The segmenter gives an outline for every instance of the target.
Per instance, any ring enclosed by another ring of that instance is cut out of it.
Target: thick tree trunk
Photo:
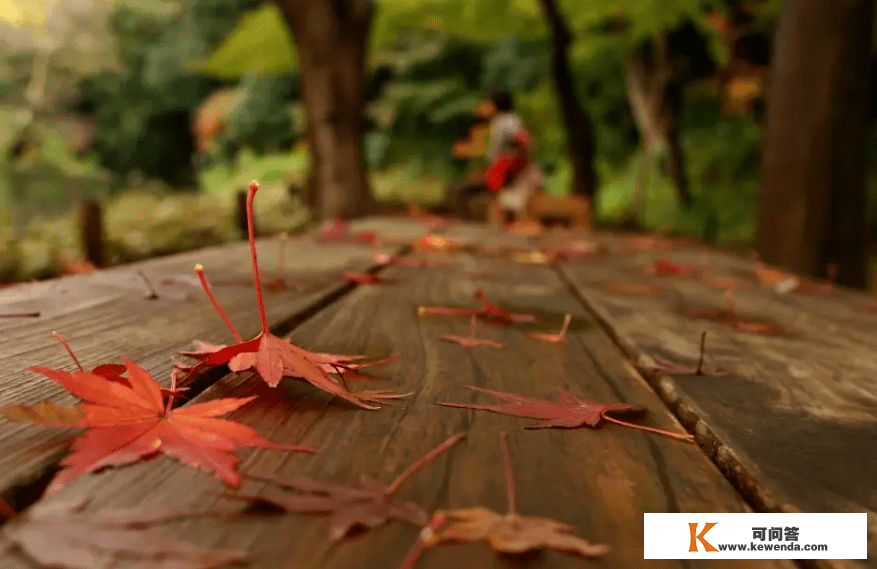
[[[579,102],[568,59],[568,50],[573,38],[564,18],[557,5],[556,0],[541,0],[545,16],[552,30],[553,47],[551,68],[567,132],[567,140],[569,156],[573,166],[574,182],[573,193],[593,199],[595,195],[597,182],[593,163],[594,155],[593,127],[588,113]]]
[[[825,277],[830,263],[838,266],[837,282],[861,288],[867,281],[868,238],[866,212],[867,169],[865,144],[869,128],[868,98],[869,57],[875,6],[875,0],[785,0],[775,42],[766,121],[763,137],[757,244],[759,253],[766,262],[806,275]]]
[[[275,0],[294,37],[300,66],[302,98],[306,109],[307,130],[311,153],[311,173],[308,196],[320,219],[349,218],[364,215],[373,209],[363,148],[364,120],[362,112],[362,99],[365,82],[366,54],[374,10],[373,0]]]

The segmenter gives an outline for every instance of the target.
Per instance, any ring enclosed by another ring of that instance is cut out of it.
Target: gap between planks
[[[43,492],[59,468],[60,462],[68,452],[67,443],[60,445],[54,444],[51,451],[31,469],[0,489],[0,497],[13,506],[20,513],[40,500]],[[287,316],[270,324],[269,329],[273,334],[281,336],[287,335],[322,311],[347,295],[361,285],[351,282],[343,282],[315,291],[301,294],[304,305]],[[189,386],[185,400],[178,399],[174,407],[183,406],[193,402],[197,396],[209,389],[230,372],[226,366],[205,370]],[[401,244],[392,248],[392,254],[401,256],[410,255],[415,237],[411,237],[406,244]],[[376,274],[386,269],[387,265],[378,264],[371,260],[362,268],[362,272]],[[121,292],[95,305],[99,306],[113,302],[120,297]],[[129,271],[144,262],[127,265]],[[6,523],[7,519],[0,519],[0,526]],[[378,223],[388,221],[378,217]],[[159,262],[167,262],[168,258],[162,258]],[[354,222],[351,232],[358,226]],[[123,270],[119,267],[113,267],[116,271]],[[364,220],[366,227],[370,220]],[[440,233],[441,229],[430,232]],[[46,286],[45,281],[39,285]],[[372,245],[361,245],[366,248]],[[193,252],[187,252],[183,255],[188,255]],[[167,362],[171,361],[168,355]]]

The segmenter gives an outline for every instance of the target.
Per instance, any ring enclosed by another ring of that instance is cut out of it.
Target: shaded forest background
[[[720,245],[752,247],[757,239],[760,156],[775,41],[783,5],[779,0],[626,0],[556,0],[385,0],[376,2],[363,39],[368,46],[363,84],[363,151],[370,187],[379,203],[442,205],[445,187],[474,165],[454,158],[453,146],[473,132],[474,110],[485,95],[497,90],[513,91],[520,115],[535,136],[535,158],[548,173],[548,192],[563,194],[574,190],[577,154],[570,154],[566,118],[556,86],[557,31],[543,9],[554,4],[569,34],[566,56],[575,96],[590,121],[596,216],[599,222],[693,235]],[[17,5],[1,0],[0,9],[0,199],[0,280],[26,279],[70,272],[84,256],[77,231],[77,204],[90,198],[104,203],[109,262],[120,262],[239,238],[234,219],[235,193],[256,177],[267,188],[260,215],[263,232],[292,230],[309,222],[317,211],[308,207],[308,172],[313,156],[302,89],[302,65],[290,30],[297,1],[225,0],[96,0],[78,3],[46,0]],[[875,136],[866,140],[869,216],[877,197]],[[863,2],[864,12],[873,22],[873,3]],[[877,107],[869,94],[868,121]]]

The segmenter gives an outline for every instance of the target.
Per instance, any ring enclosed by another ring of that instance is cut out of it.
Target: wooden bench
[[[411,463],[456,432],[467,437],[409,479],[397,494],[429,510],[479,506],[506,511],[505,486],[498,432],[507,431],[520,513],[550,517],[574,526],[581,537],[610,547],[606,556],[587,560],[553,551],[515,561],[497,556],[484,544],[443,546],[427,551],[416,567],[428,569],[468,567],[623,568],[654,567],[793,568],[794,562],[754,560],[643,560],[643,512],[843,511],[877,512],[875,449],[877,445],[876,316],[865,312],[874,300],[842,289],[818,297],[774,294],[751,279],[752,262],[690,245],[671,252],[631,252],[629,239],[616,235],[594,235],[608,253],[551,265],[517,263],[489,251],[534,247],[531,238],[496,232],[478,224],[456,224],[442,234],[469,242],[469,250],[427,254],[442,265],[424,267],[392,265],[379,270],[396,282],[353,286],[337,276],[342,270],[377,270],[370,244],[318,243],[301,236],[287,242],[289,278],[302,286],[265,294],[269,321],[276,334],[289,334],[296,344],[313,351],[400,357],[378,371],[374,386],[412,393],[405,401],[373,411],[358,409],[296,381],[284,380],[278,397],[259,399],[230,415],[275,442],[315,446],[314,455],[253,448],[239,451],[241,472],[258,475],[304,474],[350,484],[363,475],[388,483]],[[246,244],[234,244],[111,269],[94,274],[0,289],[1,312],[41,311],[40,319],[0,319],[0,405],[75,401],[63,388],[23,368],[34,365],[74,369],[50,332],[61,332],[87,367],[131,357],[167,386],[173,353],[191,347],[193,339],[227,344],[232,338],[193,279],[193,264],[203,264],[219,299],[244,338],[259,331]],[[71,440],[71,432],[0,420],[0,494],[17,509],[41,508],[88,497],[87,511],[161,506],[241,512],[243,504],[223,497],[228,491],[215,477],[164,457],[79,477],[50,497],[40,496]],[[202,547],[243,549],[250,553],[249,568],[397,568],[421,529],[398,521],[333,544],[324,518],[287,514],[194,519],[167,524],[167,534]],[[593,429],[522,430],[530,421],[484,412],[442,407],[437,401],[486,402],[466,385],[554,399],[559,387],[599,401],[647,406],[642,425],[696,435],[697,445],[609,424]],[[692,306],[720,305],[724,293],[700,278],[651,276],[643,268],[666,254],[678,262],[706,264],[715,277],[748,280],[733,293],[739,313],[788,327],[788,335],[756,335],[678,313],[678,293]],[[482,326],[479,333],[508,347],[468,349],[439,339],[440,334],[467,335],[469,320],[419,314],[418,305],[472,306],[477,289],[504,308],[539,315],[539,325]],[[185,404],[265,392],[250,373],[208,373]],[[706,328],[708,361],[730,376],[669,376],[649,371],[654,356],[694,362],[700,334]],[[355,226],[411,243],[426,230],[413,220],[369,219]],[[527,336],[532,330],[555,331],[568,313],[573,317],[566,343],[540,343]],[[35,569],[34,562],[14,546],[0,555],[1,569]],[[264,271],[271,272],[279,241],[269,238],[258,243]],[[873,539],[870,561],[816,561],[814,567],[877,567]],[[146,298],[138,271],[149,277],[160,298]],[[241,493],[263,493],[266,484],[244,479]],[[661,286],[661,294],[631,294],[651,290],[617,284]],[[400,244],[394,252],[424,256]]]

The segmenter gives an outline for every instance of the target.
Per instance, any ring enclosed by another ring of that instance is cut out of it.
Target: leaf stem
[[[202,287],[216,310],[233,335],[236,341],[239,343],[243,341],[241,337],[234,327],[227,315],[220,306],[211,289],[204,273],[203,265],[197,264],[194,269],[198,277]]]
[[[565,338],[571,321],[571,314],[567,313],[560,331],[558,335],[561,339]]]
[[[173,394],[176,390],[176,388],[178,377],[178,371],[176,368],[171,371],[171,384],[170,389],[171,393],[168,397],[167,404],[166,403],[165,415],[171,411],[174,398]]]
[[[65,340],[60,334],[53,330],[52,336],[59,340],[74,361],[78,368],[80,372],[85,372],[85,370],[76,356],[68,344]]]
[[[508,506],[508,514],[516,514],[516,494],[513,473],[510,456],[507,443],[507,434],[504,430],[500,435],[505,468],[506,485]]]
[[[437,512],[432,516],[427,525],[421,531],[398,569],[413,569],[420,558],[424,550],[430,542],[434,540],[438,532],[447,520],[446,516],[441,512]]]
[[[285,272],[285,253],[286,245],[288,240],[288,236],[286,233],[282,233],[279,238],[278,257],[278,269],[277,267],[278,278],[284,283],[286,279]]]
[[[697,375],[703,375],[703,367],[705,355],[705,344],[706,330],[704,330],[701,335],[700,344],[700,351],[698,363],[695,373]]]
[[[462,439],[466,437],[466,434],[461,432],[452,436],[428,453],[418,461],[411,465],[404,471],[387,487],[386,492],[387,495],[394,493],[403,482],[415,472],[427,464],[439,455],[447,450]]]
[[[136,272],[140,277],[143,281],[146,286],[147,290],[147,299],[159,299],[159,296],[157,292],[149,278],[144,274],[142,270],[137,270]]]
[[[694,438],[692,435],[684,434],[679,434],[659,429],[639,425],[622,421],[605,414],[603,414],[602,418],[610,422],[620,425],[632,428],[650,432],[687,442],[694,442]]]
[[[259,188],[258,182],[254,180],[248,186],[247,209],[248,237],[250,247],[256,293],[260,314],[262,334],[266,334],[269,332],[263,299],[263,296],[260,277],[258,269],[257,255],[255,241],[255,233],[253,203],[255,195]]]

